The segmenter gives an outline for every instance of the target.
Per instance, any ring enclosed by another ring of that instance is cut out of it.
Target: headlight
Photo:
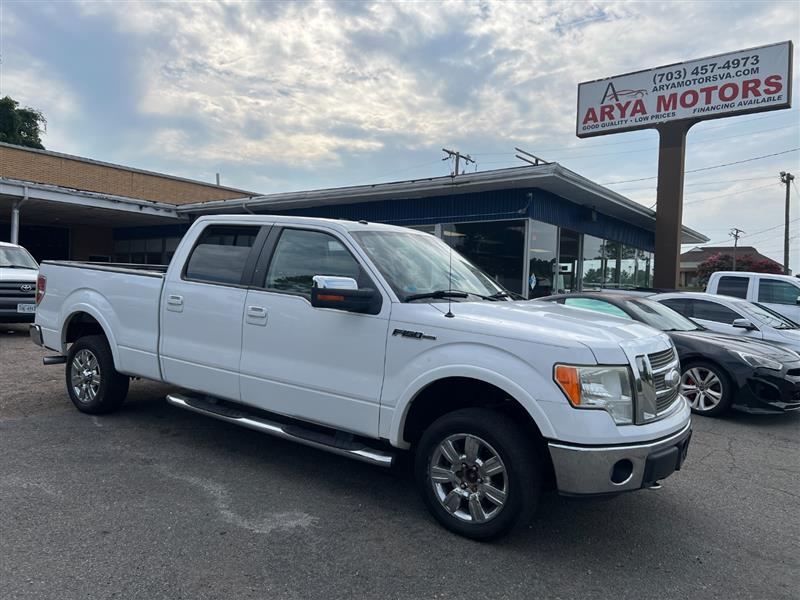
[[[554,379],[562,390],[573,407],[581,409],[599,409],[607,411],[617,424],[631,424],[633,420],[633,398],[630,368],[623,366],[595,366],[591,367],[562,365],[556,365]]]
[[[779,362],[765,357],[761,355],[752,354],[744,352],[736,352],[736,354],[750,366],[756,368],[763,368],[780,371],[784,366]]]

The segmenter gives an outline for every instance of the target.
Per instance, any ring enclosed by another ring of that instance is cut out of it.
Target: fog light
[[[610,478],[613,484],[620,485],[626,483],[631,478],[633,470],[633,463],[628,459],[621,459],[614,464]]]

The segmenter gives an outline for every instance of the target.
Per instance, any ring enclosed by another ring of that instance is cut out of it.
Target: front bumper
[[[734,399],[733,408],[745,412],[766,414],[800,410],[800,371],[794,363],[793,368],[787,369],[786,366],[782,372],[772,371],[763,368],[755,369],[753,374],[738,391]]]
[[[582,446],[553,442],[548,443],[559,493],[574,496],[612,494],[640,489],[648,486],[680,469],[686,457],[691,434],[691,423],[687,423],[681,430],[666,437],[652,442],[627,445],[601,446]]]

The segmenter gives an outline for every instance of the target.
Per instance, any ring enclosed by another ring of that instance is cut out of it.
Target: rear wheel
[[[442,416],[425,431],[416,449],[415,472],[418,487],[425,503],[435,518],[446,528],[461,535],[479,540],[489,540],[505,534],[517,523],[529,517],[535,509],[541,488],[541,471],[537,455],[518,425],[505,415],[484,408],[470,408],[456,411]]]
[[[727,411],[732,401],[732,386],[727,375],[721,368],[714,364],[705,362],[697,362],[684,365],[680,386],[681,392],[689,402],[692,412],[707,416],[718,416]]]
[[[101,414],[115,411],[124,401],[128,392],[129,378],[115,371],[111,350],[104,336],[96,335],[79,338],[71,347],[67,355],[66,372],[66,385],[71,400],[80,411],[91,414]]]

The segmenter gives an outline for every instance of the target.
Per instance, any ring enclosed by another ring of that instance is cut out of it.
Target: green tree
[[[20,108],[19,103],[7,95],[0,100],[0,142],[26,146],[40,149],[44,149],[41,139],[41,134],[46,131],[46,119],[40,111],[28,107]]]

